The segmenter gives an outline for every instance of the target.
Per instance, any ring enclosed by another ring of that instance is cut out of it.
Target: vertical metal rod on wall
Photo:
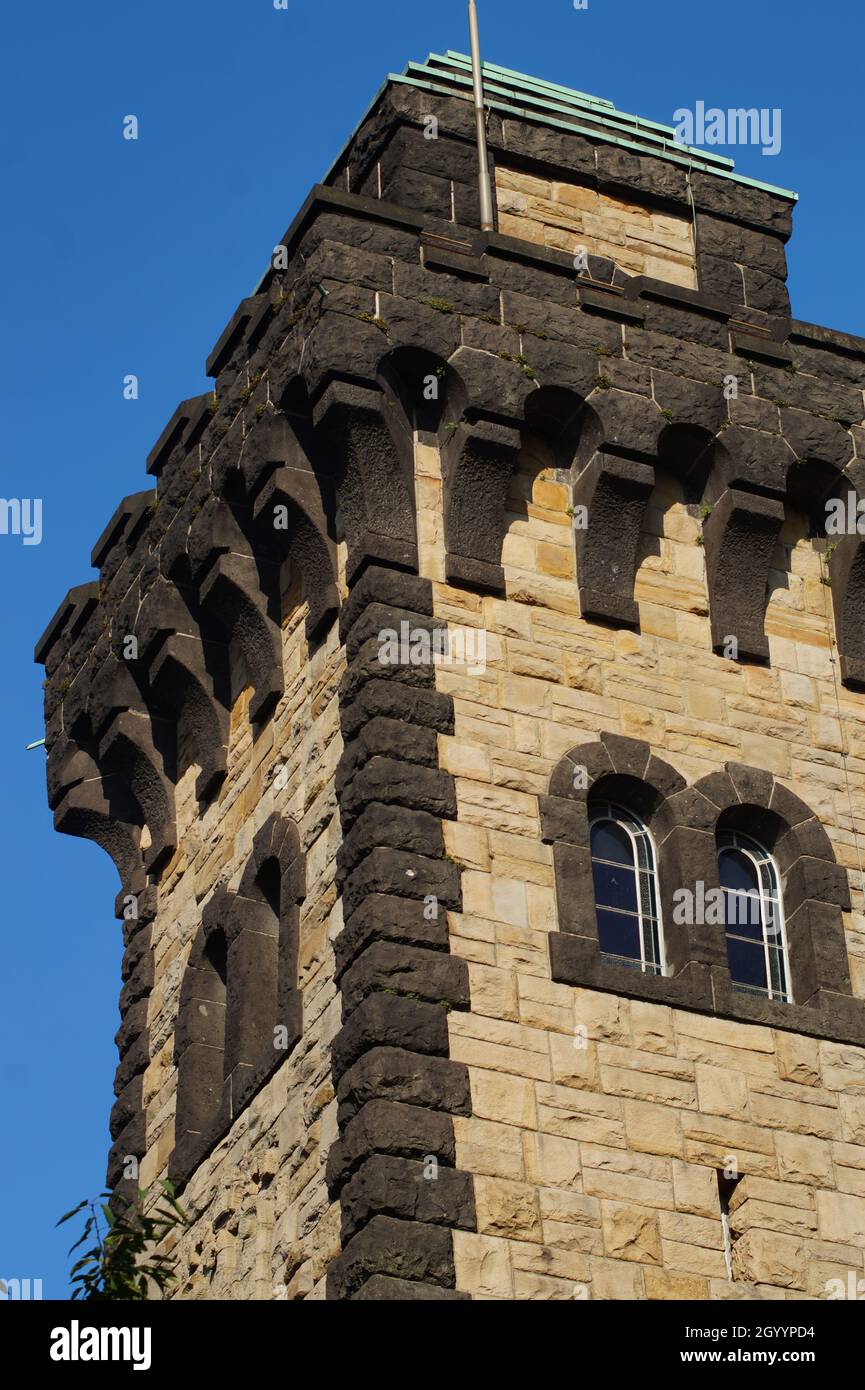
[[[468,0],[471,52],[477,134],[481,228],[485,231],[494,231],[492,193],[488,158],[483,90],[483,84],[476,0]]]

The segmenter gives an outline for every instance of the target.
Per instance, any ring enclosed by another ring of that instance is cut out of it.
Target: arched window
[[[786,936],[777,868],[773,859],[756,841],[738,832],[726,832],[718,835],[719,878],[724,898],[724,920],[730,973],[734,991],[755,994],[783,1002],[791,1003]]]
[[[598,937],[600,952],[610,962],[657,975],[666,973],[654,847],[649,831],[636,816],[623,808],[604,801],[590,806],[590,842]]]

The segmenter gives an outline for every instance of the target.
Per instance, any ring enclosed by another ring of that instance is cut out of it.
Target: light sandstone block
[[[551,1043],[556,1036],[565,1035],[573,1048],[575,1034],[573,1014],[573,1005],[569,989],[565,986],[530,976],[519,979],[519,1016],[521,1024],[535,1029],[548,1031]]]
[[[738,1049],[744,1049],[774,1054],[775,1046],[771,1030],[763,1027],[679,1010],[676,1015],[676,1036],[698,1039],[711,1043]]]
[[[513,971],[487,967],[486,965],[474,964],[469,966],[469,979],[472,1008],[474,1013],[505,1020],[519,1021],[519,1009],[517,991],[517,975]]]
[[[693,1083],[653,1073],[647,1074],[632,1069],[616,1067],[605,1067],[602,1062],[601,1069],[602,1085],[611,1094],[620,1095],[633,1099],[662,1103],[676,1108],[696,1109],[697,1104],[696,1091]]]
[[[542,1188],[539,1193],[540,1212],[543,1222],[547,1221],[589,1227],[599,1230],[601,1225],[601,1204],[598,1199],[578,1192],[564,1191],[560,1188]]]
[[[521,1076],[483,1069],[473,1068],[469,1071],[473,1115],[509,1126],[516,1126],[531,1130],[537,1127],[537,1113],[534,1084],[530,1080]]]
[[[581,1171],[580,1143],[559,1136],[542,1134],[525,1134],[525,1167],[528,1181],[543,1187],[562,1187],[573,1190],[579,1186]]]
[[[443,826],[446,853],[463,867],[482,873],[488,873],[491,865],[488,832],[478,827],[465,825],[452,821],[444,821]]]
[[[693,1215],[715,1219],[720,1210],[716,1170],[712,1168],[686,1163],[674,1157],[672,1164],[672,1172],[675,1200],[677,1211]]]
[[[799,1207],[790,1207],[749,1198],[740,1204],[731,1215],[731,1230],[737,1238],[754,1229],[771,1231],[781,1234],[807,1237],[816,1235],[818,1225],[816,1213]]]
[[[859,1247],[865,1247],[865,1197],[834,1192],[821,1191],[816,1194],[817,1213],[819,1220],[819,1234],[825,1240],[841,1242]]]
[[[841,1095],[839,1099],[843,1139],[851,1143],[865,1145],[865,1096],[851,1095]]]
[[[606,1260],[594,1259],[592,1263],[592,1280],[590,1296],[592,1300],[610,1300],[635,1301],[644,1298],[643,1266],[616,1260]]]
[[[550,1074],[550,1062],[548,1056],[513,1046],[505,1047],[500,1044],[481,1040],[453,1032],[454,1024],[452,1014],[450,1021],[451,1036],[450,1055],[453,1060],[463,1062],[471,1068],[486,1069],[496,1072],[505,1072],[542,1081],[547,1080]]]
[[[556,1084],[584,1089],[597,1090],[600,1086],[597,1045],[586,1040],[577,1034],[556,1033],[549,1036],[552,1068],[552,1079]]]
[[[724,1244],[719,1208],[714,1215],[714,1219],[685,1214],[681,1212],[662,1212],[659,1219],[661,1236],[666,1240],[713,1250],[723,1250]]]
[[[603,1236],[600,1228],[582,1224],[575,1224],[543,1219],[543,1242],[545,1246],[595,1256],[604,1254]]]
[[[495,1124],[485,1121],[456,1117],[454,1124],[457,1166],[463,1171],[514,1180],[524,1180],[525,1174],[521,1134],[517,1127]]]
[[[757,1229],[752,1229],[734,1242],[732,1258],[734,1279],[775,1286],[785,1289],[805,1289],[805,1261],[804,1242],[799,1238]]]
[[[481,1234],[501,1236],[510,1240],[541,1241],[542,1234],[536,1187],[527,1183],[518,1183],[499,1178],[475,1177],[475,1197],[478,1229]]]
[[[648,1264],[661,1264],[661,1243],[656,1212],[639,1207],[604,1202],[603,1207],[603,1223],[605,1253],[614,1258]]]
[[[709,1288],[707,1279],[694,1275],[669,1272],[665,1269],[646,1266],[643,1275],[646,1299],[654,1301],[664,1300],[677,1301],[705,1300],[709,1298]]]
[[[820,1044],[820,1054],[823,1083],[827,1088],[848,1094],[855,1093],[865,1093],[865,1050],[834,1043],[826,1042]]]
[[[675,1041],[673,1023],[673,1010],[667,1007],[633,999],[630,1007],[632,1031],[634,1047],[640,1051],[669,1054],[675,1052]]]
[[[663,1263],[665,1267],[684,1273],[713,1278],[723,1278],[726,1273],[726,1261],[722,1250],[715,1250],[700,1246],[669,1240],[665,1238],[662,1243]]]
[[[771,1180],[749,1174],[737,1185],[730,1198],[730,1211],[734,1212],[743,1201],[753,1199],[811,1210],[815,1209],[814,1193],[808,1188],[796,1182]]]
[[[748,1096],[748,1085],[745,1077],[739,1073],[723,1068],[698,1064],[696,1068],[696,1083],[700,1110],[707,1113],[720,1115],[732,1119],[749,1119]]]
[[[516,1269],[514,1273],[514,1298],[518,1300],[539,1301],[572,1301],[574,1297],[574,1281],[569,1278],[556,1277]]]
[[[776,1146],[779,1164],[779,1174],[782,1180],[794,1183],[805,1183],[817,1187],[834,1186],[834,1172],[831,1145],[824,1140],[798,1134],[777,1133]]]
[[[683,1139],[681,1127],[680,1113],[662,1105],[629,1100],[625,1102],[624,1114],[627,1142],[635,1150],[652,1154],[669,1155],[681,1158],[683,1154]]]
[[[725,1171],[730,1168],[741,1174],[757,1175],[769,1179],[778,1178],[777,1156],[773,1152],[769,1154],[726,1143],[720,1140],[706,1137],[685,1138],[683,1146],[683,1157],[690,1163],[706,1165],[716,1170]]]
[[[576,1024],[584,1026],[590,1038],[627,1045],[631,1044],[630,1017],[630,1002],[614,995],[606,995],[577,988],[574,992]]]
[[[511,1259],[514,1271],[520,1270],[572,1280],[576,1283],[586,1283],[591,1279],[592,1261],[581,1252],[564,1250],[535,1243],[512,1241],[510,1245]]]
[[[670,1210],[674,1207],[671,1183],[648,1179],[636,1176],[583,1167],[583,1190],[589,1195],[626,1204]]]
[[[750,1106],[752,1118],[756,1123],[774,1128],[788,1130],[796,1134],[830,1138],[840,1137],[841,1123],[839,1112],[835,1108],[800,1103],[754,1092],[751,1096]]]
[[[506,1240],[457,1230],[453,1236],[456,1288],[488,1297],[512,1298],[514,1294],[510,1257],[509,1244]]]

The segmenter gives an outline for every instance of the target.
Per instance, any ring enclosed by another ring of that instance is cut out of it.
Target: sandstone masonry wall
[[[506,599],[482,598],[436,585],[436,611],[451,622],[486,628],[488,670],[481,676],[438,671],[438,685],[455,699],[455,736],[442,738],[441,761],[456,776],[459,816],[446,832],[449,851],[463,866],[463,913],[450,915],[453,950],[470,964],[471,1012],[450,1015],[451,1055],[469,1066],[473,1115],[456,1121],[458,1163],[475,1175],[478,1230],[455,1234],[458,1287],[479,1298],[821,1298],[830,1279],[862,1276],[865,1247],[865,1050],[571,987],[551,981],[547,936],[559,928],[551,848],[542,844],[537,800],[562,754],[606,730],[642,739],[691,781],[733,759],[769,768],[816,809],[848,874],[855,908],[845,922],[855,994],[865,998],[865,921],[858,850],[865,830],[860,702],[838,695],[833,674],[833,631],[820,551],[791,517],[773,557],[773,590],[766,621],[772,656],[769,670],[724,663],[711,653],[700,517],[671,478],[660,477],[651,498],[636,585],[641,631],[606,633],[580,619],[574,596],[570,489],[537,447],[524,450],[509,493],[504,551]],[[742,1176],[731,1207],[732,1281],[727,1274],[717,1175],[733,1157]],[[432,496],[425,561],[441,575]],[[435,477],[435,461],[425,456],[424,473]]]
[[[579,245],[592,254],[612,259],[628,273],[648,275],[689,288],[697,288],[693,226],[686,217],[664,213],[621,200],[578,184],[546,180],[499,163],[496,167],[496,189],[500,232],[573,254]]]
[[[194,767],[185,778],[192,801],[188,827],[164,873],[153,931],[154,983],[149,999],[148,1022],[152,1059],[144,1075],[143,1104],[146,1116],[146,1150],[140,1166],[140,1185],[146,1188],[165,1176],[173,1146],[177,1079],[174,1055],[180,987],[189,946],[216,885],[235,887],[246,866],[255,832],[275,810],[297,822],[307,860],[306,895],[300,911],[299,983],[302,994],[303,1038],[276,1074],[252,1100],[194,1174],[181,1199],[193,1222],[175,1245],[183,1276],[172,1295],[179,1298],[323,1298],[326,1267],[339,1249],[339,1211],[327,1194],[323,1166],[336,1130],[336,1106],[331,1081],[330,1044],[340,1022],[332,943],[341,921],[334,875],[339,836],[334,775],[341,749],[336,691],[345,660],[335,635],[309,659],[303,630],[308,607],[289,591],[283,628],[283,659],[287,699],[269,726],[255,739],[248,719],[249,687],[232,707],[227,776],[220,792],[199,821],[194,812]]]

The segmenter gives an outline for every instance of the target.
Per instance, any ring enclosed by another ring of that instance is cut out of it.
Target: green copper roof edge
[[[609,113],[625,120],[633,120],[641,130],[647,128],[675,135],[674,127],[652,121],[621,111],[605,99],[592,97],[587,94],[523,74],[484,61],[483,70],[496,70],[534,86],[548,88],[590,103],[600,102],[605,109],[613,108]],[[726,177],[732,177],[735,181],[797,201],[799,197],[798,193],[742,174],[732,172]],[[736,170],[734,161],[697,147],[687,146],[674,141],[675,148],[688,152],[710,163],[717,161],[731,171]],[[449,49],[445,57],[459,59],[461,63],[471,65],[471,59]],[[724,176],[723,168],[716,171]],[[437,58],[443,55],[429,55]]]
[[[675,144],[671,147],[650,150],[645,146],[607,134],[603,130],[581,127],[571,122],[567,122],[544,116],[499,102],[489,102],[490,108],[541,124],[547,124],[571,133],[577,132],[607,143],[615,144],[642,154],[656,157],[758,189],[794,202],[798,201],[799,196],[796,192],[736,173],[731,161],[725,161],[732,167],[722,168],[712,166],[704,167],[704,161],[713,158],[698,148]],[[454,96],[453,89],[398,74],[389,74],[388,81],[416,87],[446,95]],[[675,152],[684,151],[689,158]],[[694,159],[702,162],[695,166]]]
[[[632,123],[641,130],[656,130],[668,136],[675,128],[666,123],[652,120],[617,108],[614,103],[584,95],[579,92],[518,74],[514,74],[527,91],[535,86],[552,90],[563,102],[572,97],[579,98],[573,104],[579,107],[585,104],[592,106],[600,105],[605,115],[620,120],[625,123]],[[490,70],[502,72],[510,71],[491,64],[483,63],[484,71]],[[722,159],[722,156],[711,155],[707,157]],[[432,58],[438,59],[441,55],[428,55]]]
[[[629,140],[625,140],[596,127],[582,126],[572,121],[563,121],[501,101],[490,101],[486,103],[492,109],[539,123],[550,125],[572,133],[577,132],[608,143],[617,144],[644,154],[665,158],[692,165],[694,158],[711,165],[706,171],[723,175],[734,169],[733,162],[725,157],[709,155],[697,148],[673,143],[674,150],[690,155],[690,160],[670,151],[670,147],[660,141],[657,149]],[[433,82],[398,74],[389,74],[389,80],[445,95],[462,96],[451,88]],[[714,167],[714,161],[723,161],[723,167]]]
[[[510,78],[521,84],[525,83],[564,96],[573,98],[606,108],[615,110],[615,103],[582,91],[516,72],[497,64],[483,61],[482,65],[483,71],[493,73],[505,78]],[[432,53],[428,57],[443,61],[457,61],[462,66],[466,66],[471,72],[471,57],[452,50],[448,50],[444,55]]]
[[[629,113],[604,109],[587,111],[582,107],[571,107],[546,101],[530,92],[519,93],[500,88],[496,84],[486,83],[485,92],[496,92],[510,100],[519,100],[521,95],[550,110],[566,113],[573,109],[577,113],[593,116],[621,134],[632,132],[642,134],[647,143],[654,145],[664,145],[668,137],[674,135],[674,128],[657,123],[645,121]],[[410,72],[429,73],[436,78],[447,76],[469,88],[472,82],[467,76],[414,63],[409,63],[404,76],[408,76]],[[734,169],[734,161],[727,157],[675,143],[681,148],[689,150],[707,162],[722,168]],[[660,136],[655,131],[663,132]]]
[[[485,83],[485,92],[496,92],[511,100],[525,100],[550,110],[578,114],[596,119],[622,131],[635,130],[645,134],[646,140],[657,143],[673,133],[673,128],[657,122],[653,122],[609,107],[601,107],[582,102],[570,102],[557,98],[552,100],[526,88],[519,90],[510,86],[504,86],[494,79],[488,77]],[[414,72],[422,73],[427,72],[438,78],[446,78],[469,88],[472,82],[469,74],[447,68],[430,67],[424,64],[409,63],[405,75]],[[706,158],[732,166],[732,161],[723,156],[710,153]]]

